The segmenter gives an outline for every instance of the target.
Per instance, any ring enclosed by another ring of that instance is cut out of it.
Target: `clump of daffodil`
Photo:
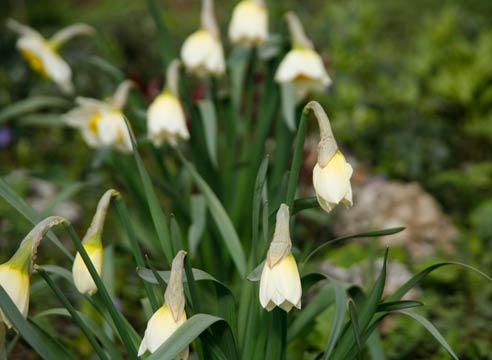
[[[21,243],[15,254],[6,262],[0,265],[0,284],[4,289],[23,316],[27,317],[29,305],[30,287],[30,279],[39,244],[46,233],[50,228],[65,221],[63,218],[54,216],[45,219],[36,225]],[[4,323],[10,328],[12,325],[5,314],[0,309],[0,321]]]
[[[182,283],[184,259],[186,252],[181,249],[177,254],[172,263],[171,273],[168,285],[165,292],[165,304],[158,309],[152,316],[148,322],[146,330],[138,351],[138,356],[143,355],[147,350],[152,353],[156,351],[187,319],[185,311],[185,300]],[[176,360],[184,360],[188,359],[189,353],[189,349],[187,346],[176,358]]]
[[[37,31],[25,25],[21,24],[9,18],[7,25],[10,29],[20,34],[20,38],[17,42],[17,47],[21,54],[27,61],[32,69],[56,83],[63,92],[69,94],[73,92],[72,75],[71,68],[58,53],[58,49],[66,42],[75,36],[83,34],[91,34],[94,32],[93,28],[85,24],[74,24],[59,31],[53,35],[50,39],[46,39]]]
[[[235,44],[239,43],[247,45],[259,45],[265,43],[268,37],[268,14],[263,0],[241,0],[236,6],[233,11],[228,33],[230,41]]]
[[[308,39],[298,18],[293,12],[289,12],[286,16],[292,41],[292,48],[286,55],[281,62],[275,76],[275,80],[280,83],[289,83],[293,85],[296,95],[298,101],[302,100],[310,91],[322,91],[331,84],[331,80],[325,69],[323,62],[320,56],[314,49],[312,42]]]
[[[318,153],[317,162],[313,170],[313,184],[318,201],[323,210],[329,212],[340,203],[342,203],[347,206],[352,206],[352,192],[350,180],[353,170],[350,164],[346,161],[344,156],[338,148],[337,144],[332,131],[329,119],[321,106],[317,102],[313,101],[306,105],[313,110],[318,122],[320,130],[320,141],[318,145]]]
[[[98,204],[97,209],[90,226],[82,240],[82,244],[98,274],[101,275],[103,264],[103,249],[101,237],[108,208],[112,197],[118,195],[117,191],[110,189],[102,196]],[[91,295],[97,292],[97,287],[79,252],[77,252],[74,262],[73,262],[72,273],[74,283],[78,291],[82,294],[86,294]]]
[[[177,140],[181,139],[185,140],[189,139],[189,133],[186,124],[186,118],[183,108],[179,99],[178,86],[178,76],[179,60],[176,59],[168,66],[166,79],[167,83],[162,93],[156,97],[150,106],[147,113],[147,119],[148,137],[155,146],[160,146],[166,140],[173,146],[177,144]]]
[[[302,291],[300,278],[296,262],[291,252],[291,242],[289,224],[289,207],[285,204],[281,204],[276,216],[276,226],[272,241],[269,248],[261,276],[259,297],[261,305],[270,312],[277,305],[288,313],[294,306],[299,309],[301,308],[301,299]]]
[[[225,71],[225,61],[219,32],[214,13],[213,4],[213,0],[203,0],[201,15],[201,28],[197,31],[191,34],[185,41],[181,49],[181,58],[187,70],[195,75],[203,77],[210,75],[222,75]]]
[[[63,115],[65,123],[72,127],[80,129],[82,136],[88,145],[92,147],[110,146],[114,146],[119,150],[125,152],[129,152],[133,150],[130,134],[122,110],[125,106],[129,90],[133,84],[130,80],[126,80],[119,85],[114,95],[104,101],[90,98],[81,97],[77,97],[76,101],[79,106]]]

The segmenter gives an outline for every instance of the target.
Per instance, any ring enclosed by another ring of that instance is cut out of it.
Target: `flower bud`
[[[289,209],[286,204],[282,204],[277,212],[275,232],[267,256],[260,279],[260,289],[259,296],[261,305],[270,312],[277,305],[288,313],[294,306],[301,309],[301,301],[302,291],[299,273],[296,262],[291,253],[291,242],[289,226]]]
[[[229,28],[229,37],[232,43],[241,43],[247,45],[257,45],[265,43],[268,37],[268,14],[265,6],[262,0],[241,0],[236,6],[233,11],[231,22]]]
[[[119,193],[114,190],[110,189],[103,195],[98,204],[96,213],[88,230],[82,241],[83,246],[96,270],[99,276],[101,275],[103,264],[103,248],[101,239],[104,223],[111,198]],[[97,292],[97,287],[79,252],[77,252],[72,269],[72,274],[74,283],[78,291],[82,294],[86,294],[91,295]]]
[[[181,249],[174,259],[172,265],[170,279],[165,294],[165,304],[154,313],[148,322],[146,330],[138,351],[138,356],[143,355],[147,350],[153,353],[186,321],[187,317],[184,309],[185,305],[185,301],[182,282],[184,257],[187,253]],[[176,360],[184,360],[188,359],[189,353],[189,349],[187,346],[176,358]]]

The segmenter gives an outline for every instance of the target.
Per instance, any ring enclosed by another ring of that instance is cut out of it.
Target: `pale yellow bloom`
[[[76,24],[63,29],[56,33],[50,39],[46,39],[37,31],[25,25],[23,25],[11,19],[6,22],[10,29],[17,32],[21,35],[17,43],[17,47],[21,54],[27,61],[32,69],[55,82],[64,93],[73,93],[73,85],[71,80],[72,74],[71,68],[58,53],[58,48],[69,39],[77,35],[84,34],[90,34],[94,31],[90,26],[83,24]]]
[[[286,55],[281,62],[275,74],[275,80],[280,83],[291,83],[294,87],[297,101],[302,100],[310,91],[321,91],[329,86],[332,81],[327,73],[320,55],[315,51],[311,41],[306,36],[299,20],[294,13],[288,13],[287,18],[292,39],[293,47]]]
[[[174,259],[172,265],[170,279],[165,294],[165,304],[155,312],[148,322],[146,330],[138,351],[138,356],[143,355],[146,351],[155,352],[187,319],[184,309],[185,305],[185,301],[182,282],[185,251],[180,250]],[[179,360],[187,360],[189,355],[189,350],[188,346],[174,359]]]
[[[228,34],[232,43],[240,43],[248,45],[255,45],[265,43],[268,37],[268,15],[267,10],[262,0],[242,0],[234,8]]]
[[[92,147],[110,146],[114,146],[119,150],[123,152],[128,152],[133,150],[130,134],[128,129],[122,109],[124,107],[131,82],[125,80],[118,88],[114,96],[105,101],[81,97],[77,97],[76,100],[78,107],[64,114],[64,120],[67,125],[80,129],[82,136],[88,145]]]
[[[86,294],[91,295],[97,292],[97,287],[88,270],[79,252],[77,253],[74,262],[73,261],[72,274],[74,283],[78,291],[82,294]],[[84,248],[89,256],[91,261],[99,275],[101,275],[103,263],[103,248],[100,239],[92,242],[83,243]]]
[[[288,312],[294,307],[301,308],[301,302],[302,290],[300,277],[296,262],[291,253],[291,243],[289,225],[289,210],[286,204],[282,204],[277,213],[275,233],[268,252],[261,276],[259,297],[261,305],[270,312],[275,306],[277,306]]]
[[[318,145],[318,157],[317,162],[313,170],[313,184],[318,201],[323,210],[329,212],[340,203],[348,206],[352,206],[352,190],[350,181],[353,171],[352,167],[346,160],[344,156],[338,148],[331,127],[328,117],[320,105],[316,102],[312,101],[307,106],[313,110],[319,123],[320,131],[320,141]]]
[[[185,41],[181,49],[181,58],[188,71],[199,76],[216,75],[222,75],[225,71],[225,62],[222,45],[220,40],[220,36],[213,11],[213,0],[203,0],[201,19],[201,29],[191,34]]]

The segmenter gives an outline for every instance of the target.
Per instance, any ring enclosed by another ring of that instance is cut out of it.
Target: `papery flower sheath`
[[[225,61],[218,27],[215,18],[213,7],[213,0],[203,0],[201,16],[201,28],[197,31],[191,34],[185,41],[181,49],[181,58],[186,68],[189,72],[202,77],[210,75],[222,75],[225,71]]]
[[[300,102],[310,91],[321,91],[328,87],[332,81],[327,73],[320,55],[315,51],[312,42],[308,39],[298,18],[294,13],[290,12],[286,15],[292,40],[292,48],[286,55],[281,62],[275,74],[275,80],[280,83],[291,83],[294,87],[296,98]]]
[[[64,59],[59,55],[58,50],[60,46],[73,37],[82,34],[90,34],[94,32],[93,28],[85,24],[74,24],[59,31],[53,35],[50,39],[46,39],[37,31],[25,25],[21,24],[9,18],[7,25],[10,29],[20,34],[20,38],[17,42],[17,47],[21,54],[27,61],[32,69],[56,83],[63,92],[69,94],[73,92],[72,76],[72,72],[70,67]]]
[[[261,305],[270,312],[276,305],[288,313],[294,306],[300,310],[302,291],[300,277],[296,262],[291,252],[291,242],[289,224],[289,207],[285,204],[281,204],[276,216],[276,225],[273,239],[270,245],[261,276],[259,297]]]
[[[63,218],[53,216],[46,219],[37,224],[21,243],[15,254],[6,262],[0,265],[0,284],[4,289],[23,316],[27,317],[29,305],[30,289],[30,278],[37,252],[38,245],[48,230],[53,226],[65,221]],[[6,315],[0,309],[0,321],[4,323],[10,328],[12,325]]]
[[[228,33],[230,41],[235,44],[239,43],[247,45],[259,45],[265,43],[268,37],[268,13],[263,1],[264,0],[242,0],[234,8],[230,24]]]
[[[114,146],[119,150],[123,152],[129,152],[133,150],[130,134],[122,110],[125,104],[132,82],[127,80],[121,83],[113,96],[105,101],[89,98],[81,97],[77,97],[76,101],[79,106],[63,115],[66,124],[80,130],[83,138],[89,146],[93,147],[110,146]]]
[[[325,112],[317,102],[312,101],[308,105],[314,112],[319,124],[320,132],[320,141],[318,145],[318,155],[317,162],[313,170],[313,184],[318,201],[323,210],[329,212],[340,203],[348,206],[352,206],[352,192],[350,180],[353,170],[350,164],[346,161],[344,156],[338,148],[337,144],[333,135],[329,120]]]
[[[186,314],[184,309],[185,303],[182,280],[184,259],[186,252],[181,249],[174,259],[172,265],[170,279],[165,294],[165,304],[160,307],[152,316],[148,322],[146,330],[138,351],[138,356],[143,355],[146,351],[155,352],[187,319]],[[184,360],[188,359],[189,353],[188,345],[174,360]]]
[[[168,141],[172,146],[176,145],[179,139],[185,140],[189,139],[189,133],[186,124],[186,119],[184,111],[178,96],[178,74],[179,60],[174,60],[169,66],[167,72],[167,83],[162,93],[156,97],[148,109],[147,116],[148,137],[156,147],[160,146],[164,141]]]
[[[82,240],[82,244],[99,276],[101,276],[103,265],[103,249],[101,237],[108,208],[112,197],[119,193],[111,189],[104,193],[98,204],[97,209],[90,226]],[[97,292],[97,287],[90,273],[79,252],[76,253],[72,268],[72,273],[74,284],[79,292],[82,294],[92,295]]]

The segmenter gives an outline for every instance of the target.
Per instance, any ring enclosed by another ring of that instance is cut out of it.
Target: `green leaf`
[[[414,276],[410,279],[404,284],[392,295],[386,300],[393,301],[401,299],[406,293],[420,282],[424,278],[433,271],[441,267],[449,265],[456,265],[464,267],[477,273],[492,283],[492,278],[486,274],[472,266],[463,263],[451,261],[447,261],[432,265],[426,268]]]
[[[315,208],[319,208],[319,204],[316,197],[308,197],[306,198],[300,198],[295,200],[292,212],[292,215],[304,210],[309,209]]]
[[[252,230],[252,245],[250,259],[254,264],[258,255],[257,251],[259,247],[258,245],[259,239],[259,227],[261,210],[262,200],[262,196],[264,189],[266,190],[265,184],[268,167],[269,157],[267,155],[261,164],[258,173],[255,183],[255,190],[253,198]]]
[[[77,311],[78,316],[80,317],[91,331],[94,334],[104,347],[111,359],[123,359],[119,352],[115,345],[114,341],[109,338],[102,329],[100,325],[84,313]],[[48,310],[41,312],[37,314],[33,317],[33,320],[36,320],[51,316],[57,316],[72,317],[66,308],[53,308]]]
[[[43,218],[35,212],[8,184],[3,178],[0,178],[0,196],[19,212],[22,215],[34,225],[38,224]],[[73,261],[73,255],[67,250],[54,233],[50,230],[47,235],[50,240],[55,244],[70,261]]]
[[[254,282],[256,282],[260,281],[261,277],[261,276],[265,262],[266,261],[262,261],[247,277],[247,280]]]
[[[281,92],[282,112],[284,120],[287,126],[291,131],[295,131],[296,127],[295,121],[296,99],[294,85],[290,83],[283,83],[279,86],[281,87]]]
[[[360,330],[357,311],[354,302],[350,300],[349,303],[349,313],[352,326],[352,328],[356,342],[357,348],[359,353],[361,352],[362,346],[360,336]]]
[[[225,246],[228,250],[238,270],[241,277],[244,278],[246,274],[246,260],[244,252],[237,233],[230,219],[221,203],[208,185],[191,164],[178,152],[181,160],[193,178],[197,186],[206,199],[209,210],[222,236],[223,242]]]
[[[211,162],[216,168],[218,164],[217,161],[217,119],[215,107],[211,100],[201,100],[198,104],[205,133],[205,138],[208,152]]]
[[[347,298],[345,289],[337,282],[333,282],[333,287],[335,294],[335,312],[332,327],[330,332],[330,336],[323,359],[329,359],[342,332],[343,327],[346,313],[347,313]]]
[[[216,323],[224,321],[222,318],[206,314],[197,314],[191,317],[172,334],[154,353],[147,358],[147,360],[162,360],[164,359],[169,360],[173,359],[208,328]]]
[[[73,284],[73,279],[71,271],[68,270],[60,266],[54,265],[41,265],[36,267],[47,272],[58,276],[68,281],[72,284]]]
[[[404,300],[400,301],[397,301],[385,302],[378,305],[377,308],[376,312],[392,312],[415,307],[423,306],[423,303],[418,301],[408,300]]]
[[[19,311],[17,307],[13,302],[2,286],[0,286],[0,307],[5,315],[24,339],[43,359],[50,360],[54,360],[75,359],[75,357],[66,350],[62,345],[55,341],[52,337],[48,336],[44,333],[39,331],[36,326],[26,320]]]
[[[333,239],[327,241],[319,246],[309,253],[309,254],[302,262],[300,266],[301,270],[312,256],[326,246],[340,241],[345,240],[356,238],[374,237],[378,237],[392,235],[400,232],[406,229],[403,227],[398,227],[394,228],[387,229],[365,232],[354,234],[346,235]]]
[[[17,117],[22,116],[28,113],[33,112],[40,110],[44,108],[59,108],[64,109],[70,107],[70,102],[65,99],[59,97],[49,96],[35,96],[22,100],[7,106],[0,110],[0,124],[1,124],[13,118]]]
[[[232,101],[237,112],[239,112],[242,96],[244,79],[248,65],[248,62],[251,51],[250,47],[242,46],[235,46],[232,50],[228,60],[228,66],[230,69],[231,89],[231,93]]]
[[[223,283],[211,275],[204,271],[199,269],[194,268],[192,269],[194,280],[197,281],[212,281],[222,285],[226,288],[228,287]],[[158,284],[158,281],[154,275],[151,269],[144,268],[138,267],[137,269],[137,273],[139,277],[148,282],[154,284]],[[168,283],[170,277],[171,271],[157,271],[158,276],[165,282]],[[187,278],[183,273],[183,282],[187,282]]]
[[[190,255],[193,257],[195,254],[203,234],[206,224],[206,204],[205,197],[201,194],[195,194],[191,196],[191,215],[192,223],[189,229],[188,236],[189,247]]]
[[[412,318],[422,324],[434,337],[440,344],[449,354],[452,358],[457,360],[459,359],[453,351],[450,346],[444,338],[431,322],[430,322],[424,317],[418,314],[411,311],[405,310],[400,310],[399,313],[406,315]]]

